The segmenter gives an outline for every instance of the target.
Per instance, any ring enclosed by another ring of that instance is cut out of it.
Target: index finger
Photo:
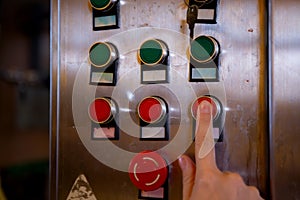
[[[196,128],[195,133],[195,152],[196,168],[198,173],[203,173],[203,171],[208,170],[218,170],[216,165],[215,156],[215,143],[213,135],[213,125],[212,112],[212,108],[211,104],[207,101],[203,101],[199,106],[197,112]]]

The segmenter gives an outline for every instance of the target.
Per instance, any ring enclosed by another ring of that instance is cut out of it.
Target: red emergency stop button
[[[200,96],[202,97],[198,97],[193,103],[191,109],[192,115],[195,120],[197,116],[197,110],[202,101],[207,101],[211,103],[212,107],[212,114],[214,119],[218,118],[221,109],[219,101],[213,97],[209,96]]]
[[[141,120],[142,120],[147,123],[154,123],[158,122],[163,119],[166,114],[167,110],[165,102],[160,98],[158,97],[146,97],[139,103],[138,108],[138,114]]]
[[[129,167],[129,176],[133,184],[138,188],[145,191],[153,191],[163,186],[168,176],[168,170],[166,162],[158,153],[151,151],[145,151],[136,155],[131,161]]]
[[[113,118],[113,116],[116,112],[116,106],[114,102],[111,99],[103,97],[101,98],[97,98],[92,102],[91,103],[89,107],[89,115],[92,121],[96,122],[97,123],[104,124],[110,122]]]

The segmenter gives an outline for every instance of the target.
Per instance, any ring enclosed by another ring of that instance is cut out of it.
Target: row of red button
[[[147,123],[154,123],[158,122],[167,114],[166,103],[162,98],[152,96],[144,98],[139,104],[138,107],[138,114],[141,120]],[[90,104],[89,109],[89,115],[92,120],[96,123],[101,123],[99,124],[108,123],[113,119],[114,114],[116,114],[116,103],[111,99],[102,97],[96,99]],[[212,106],[212,112],[215,119],[219,114],[220,110],[218,102],[214,98],[207,96],[203,96],[196,99],[193,103],[191,108],[192,116],[196,119],[198,107],[202,101],[206,101],[210,102]]]

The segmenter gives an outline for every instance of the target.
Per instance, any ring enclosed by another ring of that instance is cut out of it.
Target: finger
[[[252,199],[255,200],[253,199],[258,200],[262,200],[264,199],[260,196],[259,191],[256,187],[252,186],[247,186],[247,189],[249,193],[249,199],[252,200]]]
[[[197,174],[198,172],[200,173],[204,170],[217,170],[217,168],[215,158],[215,150],[214,148],[215,144],[213,136],[213,128],[212,121],[213,123],[212,114],[212,108],[211,104],[207,101],[203,101],[198,108],[197,114],[195,140],[195,157],[197,169]]]
[[[184,155],[179,158],[179,163],[182,173],[182,177],[183,177],[182,181],[183,187],[183,200],[188,200],[190,199],[194,183],[195,177],[195,166],[192,160],[188,157]]]

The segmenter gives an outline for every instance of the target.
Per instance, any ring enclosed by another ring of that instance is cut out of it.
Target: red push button
[[[97,98],[90,104],[89,109],[89,115],[92,121],[102,124],[110,122],[113,118],[113,114],[114,115],[116,111],[116,107],[114,102],[110,99],[106,98]]]
[[[129,176],[133,184],[138,188],[144,191],[153,191],[163,186],[168,176],[168,171],[166,162],[160,155],[155,152],[149,151],[145,151],[136,155],[131,161],[129,167]]]
[[[206,100],[207,101],[211,103],[212,107],[212,114],[214,119],[215,119],[219,116],[220,112],[220,105],[219,103],[215,98],[207,96],[202,96],[198,98],[193,102],[191,109],[192,115],[194,119],[196,119],[198,106],[202,103],[201,102]]]
[[[138,114],[140,118],[140,119],[147,123],[155,123],[160,121],[166,114],[166,105],[164,101],[161,98],[157,97],[148,97],[144,99],[143,99],[138,106]]]

